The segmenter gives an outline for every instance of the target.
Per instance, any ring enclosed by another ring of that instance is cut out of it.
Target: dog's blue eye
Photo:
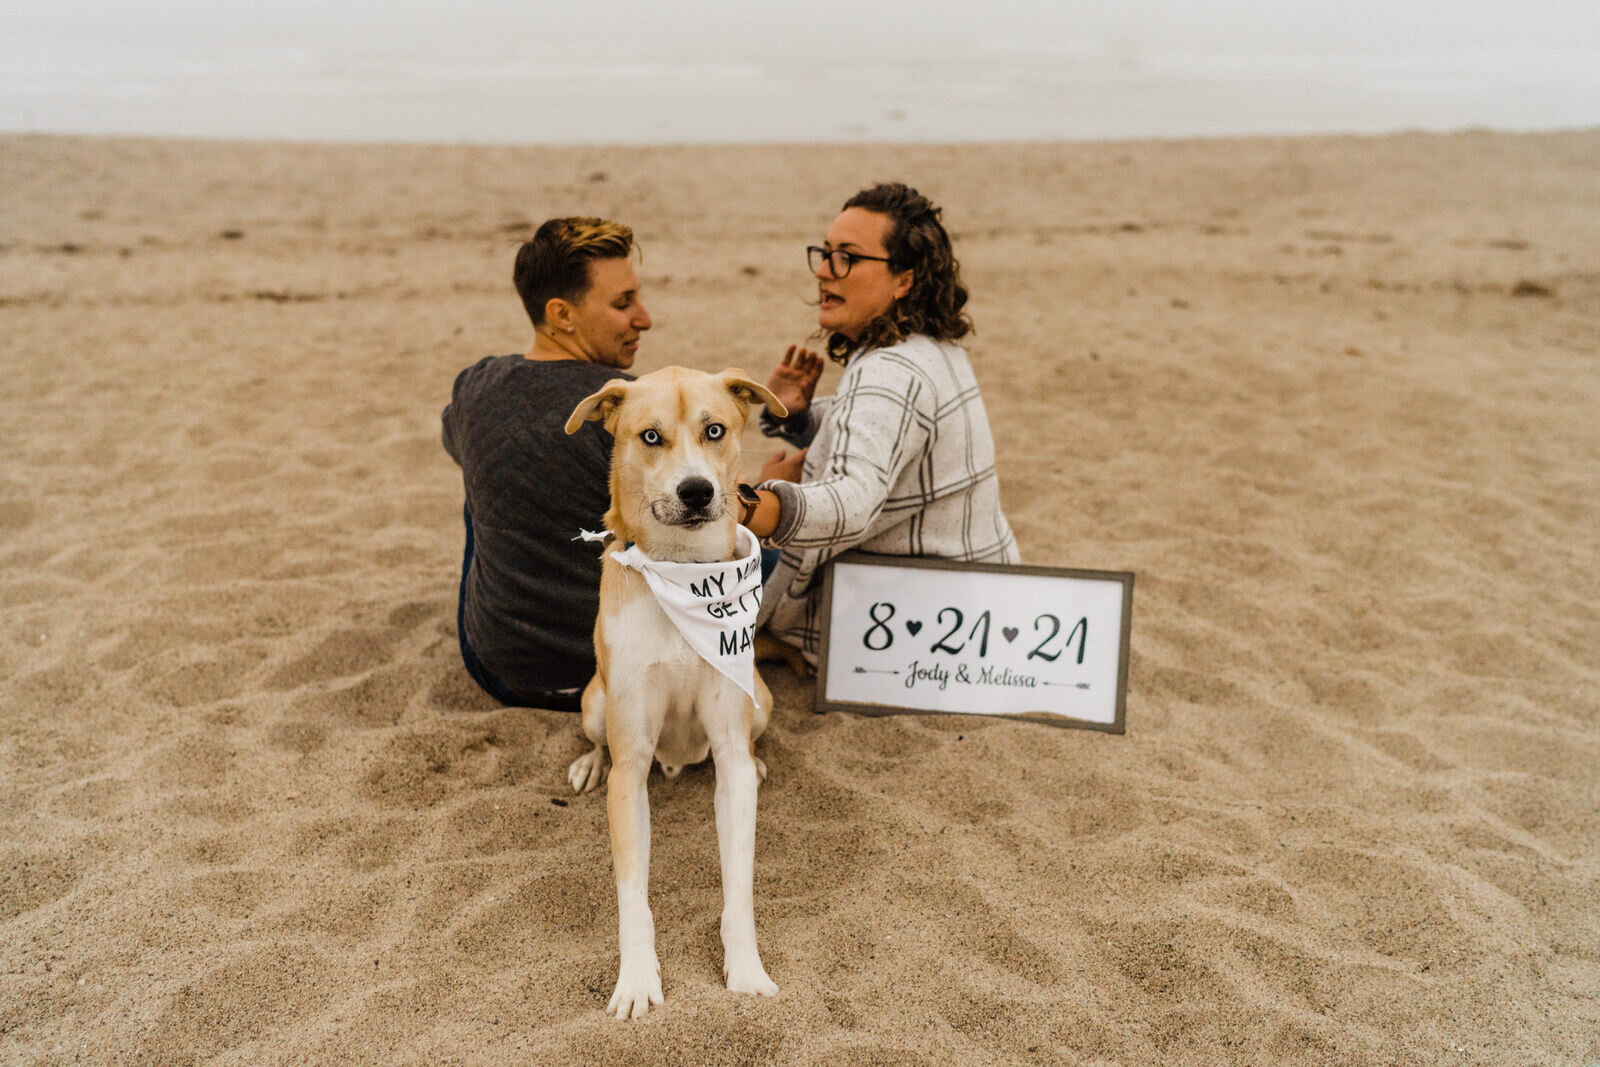
[[[640,435],[645,444],[652,446],[659,446],[662,442],[662,438],[659,432],[654,429],[647,429]]]
[[[706,438],[713,441],[721,439],[724,435],[726,429],[722,425],[713,423],[707,426],[705,433]]]

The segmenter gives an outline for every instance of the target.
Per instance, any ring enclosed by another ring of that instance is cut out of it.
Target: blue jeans
[[[542,690],[534,692],[522,692],[514,689],[484,666],[469,643],[464,624],[466,581],[474,556],[474,529],[470,511],[464,504],[465,546],[458,600],[457,628],[461,654],[465,668],[480,688],[503,705],[510,707],[535,707],[561,711],[581,711],[580,702],[582,687],[562,690]]]

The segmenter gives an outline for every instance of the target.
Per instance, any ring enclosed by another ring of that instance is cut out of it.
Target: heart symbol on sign
[[[1008,643],[1013,642],[1018,635],[1019,631],[1016,627],[1003,627],[1002,633]]]
[[[922,626],[922,622],[917,620],[907,620],[906,627],[910,634],[914,636],[919,633]]]

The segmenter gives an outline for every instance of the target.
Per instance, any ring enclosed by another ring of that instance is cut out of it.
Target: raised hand
[[[815,388],[821,376],[824,364],[822,358],[815,352],[801,348],[796,345],[790,345],[781,361],[770,375],[766,385],[769,391],[784,404],[791,415],[806,410],[810,406]]]

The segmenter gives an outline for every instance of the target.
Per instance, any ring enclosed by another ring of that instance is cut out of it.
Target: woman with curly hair
[[[823,363],[815,353],[792,346],[766,384],[791,413],[782,421],[764,412],[762,431],[795,444],[799,451],[773,458],[763,469],[757,504],[747,506],[746,525],[781,550],[775,570],[765,584],[761,620],[769,632],[816,661],[824,620],[819,617],[822,569],[834,556],[853,548],[881,554],[1006,563],[1019,562],[1015,538],[1001,509],[990,427],[968,356],[959,342],[973,327],[964,307],[968,298],[939,208],[910,187],[895,182],[867,188],[848,200],[822,243],[807,250],[819,294],[818,325],[827,336],[827,355],[846,369],[833,396],[813,398]]]

